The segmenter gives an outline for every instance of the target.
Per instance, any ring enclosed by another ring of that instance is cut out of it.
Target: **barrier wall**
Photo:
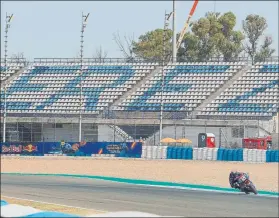
[[[146,146],[139,142],[129,142],[125,143],[119,142],[84,142],[80,143],[74,142],[40,142],[36,143],[7,143],[1,144],[1,154],[8,155],[14,155],[49,156],[53,155],[58,156],[81,156],[104,157],[129,157],[134,158],[157,159],[174,159],[197,160],[222,161],[238,161],[259,163],[270,162],[279,162],[279,150],[244,149],[207,148],[178,147],[158,146]]]
[[[142,143],[140,142],[94,142],[80,142],[82,143],[74,142],[38,142],[34,143],[30,142],[31,143],[1,143],[1,154],[12,155],[26,155],[35,156],[52,155],[79,156],[92,156],[92,154],[101,155],[112,155],[118,157],[127,157],[140,158],[142,151]]]
[[[279,162],[279,150],[271,150],[265,151],[267,150],[253,149],[236,149],[214,148],[203,148],[181,147],[154,146],[142,146],[142,153],[141,157],[148,159],[175,159],[194,160],[198,160],[221,161],[238,161],[259,163],[270,162]]]

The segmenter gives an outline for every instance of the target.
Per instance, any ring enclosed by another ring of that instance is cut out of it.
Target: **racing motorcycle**
[[[247,193],[245,194],[254,193],[256,196],[258,193],[258,192],[255,186],[249,178],[249,175],[247,173],[243,173],[238,179],[238,185],[240,185],[236,188],[239,189],[241,191]]]

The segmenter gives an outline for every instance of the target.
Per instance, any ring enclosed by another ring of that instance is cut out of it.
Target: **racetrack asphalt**
[[[106,211],[110,212],[119,211],[140,211],[165,216],[182,216],[191,217],[195,216],[202,217],[212,216],[223,217],[278,217],[278,197],[267,197],[251,195],[247,195],[242,193],[233,194],[191,190],[146,186],[121,183],[93,179],[49,176],[11,175],[1,174],[1,195],[26,199],[86,208]]]

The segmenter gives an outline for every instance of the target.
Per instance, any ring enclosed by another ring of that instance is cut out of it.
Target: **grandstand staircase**
[[[192,113],[188,114],[184,113],[186,112],[181,113],[175,117],[173,116],[178,113],[176,112],[172,113],[174,112],[167,113],[164,115],[164,119],[183,119],[187,117],[191,117],[191,119],[197,119],[197,115],[199,111],[200,111],[216,98],[219,95],[227,88],[232,84],[240,77],[252,67],[250,66],[246,66],[237,72],[237,73],[218,89],[213,93],[196,108]],[[149,144],[153,144],[154,136],[155,135],[153,135],[148,138],[147,137],[146,143]],[[155,132],[156,137],[159,133],[159,131]]]
[[[0,83],[4,83],[8,84],[12,82],[14,80],[20,75],[25,71],[23,70],[27,70],[28,69],[27,65],[26,67],[23,67],[19,70],[13,74],[3,81]]]
[[[112,111],[113,107],[117,106],[118,105],[122,102],[129,96],[133,94],[136,90],[149,80],[158,73],[162,71],[162,67],[160,66],[158,66],[153,70],[146,76],[135,85],[129,90],[126,92],[118,99],[109,106],[108,111]],[[111,125],[110,128],[115,129],[119,136],[126,139],[133,139],[132,137],[128,135],[125,131],[120,128],[121,127]],[[98,117],[103,117],[103,113],[106,111],[101,112]]]
[[[130,136],[123,130],[119,127],[115,125],[109,125],[109,127],[119,135],[123,141],[130,140],[134,139]]]
[[[109,107],[109,110],[112,110],[114,106],[116,106],[120,104],[120,103],[124,101],[124,99],[128,98],[128,96],[132,95],[132,94],[137,91],[136,90],[144,84],[154,76],[158,73],[162,71],[162,67],[160,66],[158,66],[153,70],[139,82],[135,85],[129,90],[126,92],[118,99]]]
[[[271,132],[265,128],[261,126],[259,126],[259,129],[266,135],[270,135],[273,133]]]
[[[213,93],[197,107],[189,116],[194,119],[196,119],[199,112],[204,108],[218,96],[229,87],[240,77],[246,72],[250,69],[251,69],[251,66],[245,66],[240,70],[218,89]]]

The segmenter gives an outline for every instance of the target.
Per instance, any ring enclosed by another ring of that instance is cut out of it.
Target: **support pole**
[[[161,142],[162,138],[163,120],[163,110],[164,104],[163,95],[165,79],[165,69],[166,47],[166,38],[167,28],[169,24],[168,22],[170,15],[165,12],[164,26],[163,39],[163,51],[162,66],[161,83],[161,100],[160,117],[160,125],[159,140],[160,146],[162,145]]]
[[[176,4],[175,0],[173,0],[173,9],[172,16],[173,14],[173,18],[172,22],[173,20],[172,26],[173,32],[172,49],[172,53],[173,51],[172,58],[173,56],[172,61],[174,64],[176,61],[177,52],[176,43],[177,39],[176,41],[176,24],[175,26],[176,22],[175,24],[176,20]]]
[[[5,41],[4,61],[5,63],[5,78],[7,81],[7,73],[8,75],[7,69],[7,65],[8,41],[8,29],[9,31],[11,21],[13,17],[13,14],[9,15],[6,12],[6,18],[5,33],[5,37],[4,35]],[[6,128],[7,110],[7,84],[5,80],[4,85],[4,105],[3,122],[3,143],[7,142],[6,141]]]
[[[87,21],[89,14],[89,13],[86,15],[84,15],[82,11],[82,25],[81,29],[80,44],[80,72],[79,77],[80,75],[80,98],[79,115],[79,142],[83,141],[82,140],[82,106],[83,100],[82,102],[83,83],[82,85],[83,63],[83,49],[84,37],[84,33],[86,26]]]

